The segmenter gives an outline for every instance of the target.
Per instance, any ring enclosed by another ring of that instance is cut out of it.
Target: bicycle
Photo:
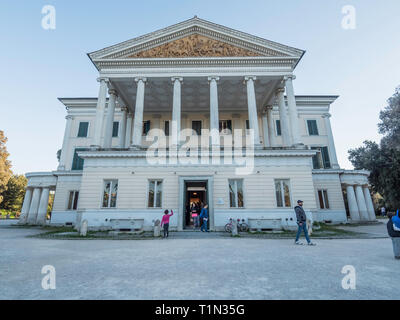
[[[248,225],[245,223],[245,219],[239,220],[241,219],[237,219],[237,226],[238,232],[247,232],[249,229]],[[232,232],[233,224],[233,220],[232,218],[228,219],[231,220],[225,226],[225,231],[230,233]]]

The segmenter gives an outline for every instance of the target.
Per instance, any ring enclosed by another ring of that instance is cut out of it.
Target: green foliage
[[[4,134],[4,133],[1,129],[0,132],[0,203],[2,202],[3,198],[1,194],[7,189],[7,185],[8,181],[10,178],[12,173],[11,170],[11,163],[8,159],[9,154],[7,151],[6,145],[7,139]]]
[[[12,175],[8,181],[7,185],[7,189],[1,193],[3,200],[0,204],[0,208],[6,210],[20,212],[22,205],[23,200],[25,193],[25,189],[27,184],[27,180],[25,176],[16,174],[17,175]]]
[[[371,172],[369,179],[374,191],[380,194],[384,199],[384,203],[389,209],[393,210],[400,207],[400,86],[393,96],[388,100],[388,104],[380,114],[381,121],[378,125],[379,130],[384,136],[379,144],[371,141],[365,141],[363,146],[355,149],[349,150],[349,159],[352,163],[355,169],[365,169]]]

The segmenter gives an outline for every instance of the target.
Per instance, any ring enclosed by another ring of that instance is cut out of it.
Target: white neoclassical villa
[[[211,230],[221,230],[231,217],[255,221],[266,229],[285,228],[295,225],[294,207],[299,199],[303,200],[307,214],[315,221],[338,222],[376,220],[368,185],[368,172],[342,170],[338,164],[330,121],[330,108],[338,96],[295,96],[293,88],[294,71],[305,51],[254,36],[194,17],[178,24],[88,54],[99,73],[99,93],[97,98],[59,98],[67,110],[65,134],[57,170],[43,173],[27,173],[28,184],[19,223],[44,224],[50,191],[55,190],[50,224],[73,225],[85,218],[92,229],[110,228],[113,220],[125,220],[142,221],[144,229],[152,229],[154,219],[159,219],[165,209],[173,209],[175,213],[171,221],[171,229],[182,230],[192,224],[186,208],[193,202],[209,203]]]

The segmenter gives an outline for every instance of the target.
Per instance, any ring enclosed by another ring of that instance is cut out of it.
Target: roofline
[[[119,45],[123,45],[124,43],[128,44],[129,42],[140,41],[138,40],[151,37],[151,35],[159,33],[163,31],[168,31],[168,29],[172,29],[191,21],[196,21],[202,22],[206,24],[210,24],[220,28],[226,29],[240,34],[240,36],[247,36],[253,38],[257,41],[263,42],[268,42],[274,46],[287,48],[288,50],[292,50],[301,52],[301,54],[293,69],[295,68],[304,55],[306,51],[305,50],[290,46],[274,41],[264,38],[245,32],[225,26],[203,19],[201,19],[196,16],[194,17],[160,29],[129,39],[122,42],[116,43],[98,50],[87,53],[88,56],[94,65],[95,64],[91,56],[92,55],[101,51],[105,51]],[[99,70],[97,66],[95,65],[97,70]],[[275,49],[279,51],[278,47]]]

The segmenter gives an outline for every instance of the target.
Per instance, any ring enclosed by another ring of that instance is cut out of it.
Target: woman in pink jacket
[[[170,218],[173,214],[173,210],[171,210],[171,214],[170,215],[168,210],[165,210],[164,213],[164,215],[161,222],[161,227],[163,227],[164,237],[164,238],[168,237],[169,233],[169,222]]]

